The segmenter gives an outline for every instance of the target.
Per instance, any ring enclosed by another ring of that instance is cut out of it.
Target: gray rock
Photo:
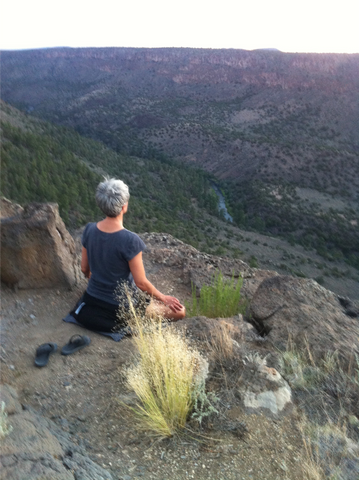
[[[23,289],[28,288],[48,288],[63,285],[71,288],[77,281],[76,253],[74,241],[68,232],[59,214],[57,204],[45,204],[33,203],[28,205],[15,216],[1,219],[1,280],[10,286]]]
[[[287,348],[289,339],[300,348],[308,346],[314,358],[321,358],[329,351],[337,350],[346,364],[354,353],[359,354],[359,321],[345,314],[337,296],[313,280],[295,278],[288,276],[276,276],[263,281],[253,297],[250,308],[250,313],[254,323],[261,332],[267,335],[268,340],[278,349],[283,350]]]
[[[247,413],[262,413],[269,417],[277,417],[285,415],[291,412],[293,407],[291,390],[288,384],[282,377],[276,369],[267,367],[265,360],[257,354],[251,355],[244,359],[244,366],[239,382],[237,394],[241,400],[242,405]]]
[[[10,386],[2,386],[2,397],[13,401],[13,406],[7,408],[9,415],[8,422],[13,429],[2,441],[0,460],[2,472],[2,478],[9,480],[37,480],[41,479],[62,480],[112,480],[111,474],[90,459],[83,447],[76,445],[71,441],[70,437],[52,422],[29,408],[25,411],[19,409],[16,392]]]

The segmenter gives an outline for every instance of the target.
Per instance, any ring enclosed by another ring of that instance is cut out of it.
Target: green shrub
[[[258,262],[257,258],[253,255],[252,255],[249,260],[249,266],[252,268],[258,268]]]
[[[199,300],[197,297],[196,287],[192,285],[192,303],[185,302],[187,312],[187,316],[192,316],[203,315],[210,318],[225,317],[230,317],[238,313],[242,313],[245,308],[244,302],[240,302],[241,298],[241,294],[240,291],[244,280],[240,277],[236,281],[233,274],[231,279],[226,280],[220,272],[216,272],[213,277],[210,285],[203,285],[201,290]]]

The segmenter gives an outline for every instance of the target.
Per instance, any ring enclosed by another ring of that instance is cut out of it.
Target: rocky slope
[[[12,389],[2,387],[9,414],[8,423],[14,429],[5,437],[1,460],[9,479],[34,478],[46,475],[50,478],[96,480],[109,477],[127,480],[138,477],[148,479],[238,479],[238,472],[256,480],[279,478],[309,479],[303,466],[307,461],[297,420],[303,411],[314,419],[320,412],[337,421],[337,410],[341,420],[359,417],[358,405],[348,386],[343,397],[340,390],[327,382],[325,395],[317,408],[310,391],[294,391],[295,381],[287,382],[278,349],[285,349],[290,339],[298,349],[308,348],[315,363],[336,349],[344,366],[351,363],[352,354],[359,353],[358,305],[347,299],[340,298],[311,281],[280,276],[275,272],[251,268],[243,261],[207,255],[167,234],[142,234],[147,249],[143,257],[149,279],[164,293],[177,295],[182,302],[190,298],[191,280],[200,289],[219,268],[225,276],[244,276],[243,294],[250,302],[247,319],[240,315],[225,319],[188,318],[175,326],[186,331],[190,341],[209,359],[208,389],[216,393],[218,413],[199,430],[193,420],[189,421],[190,435],[159,442],[137,430],[126,405],[133,406],[137,400],[123,383],[123,371],[133,358],[134,346],[130,337],[118,343],[61,321],[87,285],[81,279],[71,292],[64,288],[13,291],[3,286],[2,380],[17,389],[22,409]],[[355,425],[344,437],[332,436],[321,434],[319,447],[329,474],[335,469],[347,480],[359,471],[358,448],[359,431]],[[68,357],[53,354],[47,368],[36,369],[33,364],[35,348],[42,343],[54,340],[61,348],[74,333],[90,335],[91,343],[86,349]],[[221,345],[223,331],[233,348],[228,359],[218,362],[216,345]],[[78,235],[75,239],[79,254],[80,244]]]

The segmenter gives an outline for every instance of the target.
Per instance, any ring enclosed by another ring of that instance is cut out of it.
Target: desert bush
[[[128,323],[134,335],[134,341],[138,350],[138,355],[135,363],[127,369],[125,375],[128,387],[135,391],[140,403],[135,407],[131,408],[137,418],[139,427],[152,432],[155,436],[166,437],[172,436],[183,429],[190,415],[201,421],[203,417],[215,410],[205,391],[205,379],[207,372],[208,364],[198,351],[191,347],[184,335],[167,324],[162,324],[163,320],[159,318],[148,318],[140,317],[133,311],[133,319]]]
[[[238,313],[242,313],[245,308],[244,302],[240,302],[241,298],[241,288],[244,280],[240,277],[236,281],[233,274],[231,279],[225,279],[221,272],[216,272],[211,280],[211,285],[202,285],[200,296],[198,300],[196,288],[192,283],[192,303],[185,302],[187,312],[187,316],[203,315],[210,318],[225,317],[230,317]]]

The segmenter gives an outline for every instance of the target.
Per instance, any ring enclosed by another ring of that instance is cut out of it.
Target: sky
[[[97,1],[79,0],[3,0],[0,12],[0,49],[23,49],[61,46],[74,47],[176,47],[211,48],[237,48],[249,50],[261,48],[276,48],[285,52],[302,52],[359,53],[359,0],[165,0],[101,0]]]

